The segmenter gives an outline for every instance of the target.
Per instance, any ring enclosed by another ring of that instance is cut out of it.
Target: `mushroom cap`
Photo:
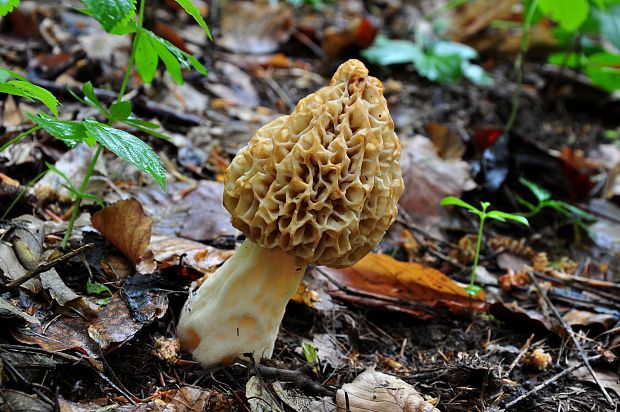
[[[367,254],[381,239],[397,215],[397,203],[403,189],[400,165],[400,142],[394,131],[394,123],[388,111],[381,81],[368,75],[368,69],[359,60],[350,60],[339,66],[329,85],[300,100],[292,114],[277,118],[259,129],[249,142],[233,159],[225,175],[224,206],[232,216],[231,224],[264,249],[280,248],[306,262],[335,267],[349,267]]]

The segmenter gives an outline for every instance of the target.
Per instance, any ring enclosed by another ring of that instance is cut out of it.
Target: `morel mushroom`
[[[400,166],[400,143],[387,107],[381,82],[368,74],[366,67],[359,60],[349,60],[339,67],[328,86],[302,99],[290,115],[280,117],[259,129],[249,143],[235,156],[225,175],[224,206],[232,216],[231,223],[246,235],[243,245],[189,297],[179,321],[178,332],[182,346],[193,354],[194,358],[207,367],[229,362],[245,353],[253,352],[255,357],[271,358],[280,323],[288,301],[295,293],[309,263],[343,268],[352,265],[368,253],[382,238],[397,215],[397,202],[403,190]]]

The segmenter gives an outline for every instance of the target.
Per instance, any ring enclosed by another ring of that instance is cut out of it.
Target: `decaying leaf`
[[[459,197],[465,191],[475,188],[475,184],[470,175],[470,169],[468,163],[461,160],[449,159],[445,160],[439,157],[437,150],[429,139],[422,136],[416,136],[411,139],[403,142],[403,149],[401,157],[401,166],[405,189],[399,203],[407,212],[433,216],[438,215],[442,209],[438,207],[441,200],[448,195]]]
[[[252,412],[282,412],[282,409],[278,405],[278,401],[274,398],[272,394],[264,385],[262,381],[255,376],[252,376],[248,381],[246,385],[246,398],[248,399],[248,403]]]
[[[369,411],[378,412],[391,412],[395,411],[412,412],[440,412],[432,403],[428,402],[418,393],[414,387],[400,379],[377,371],[373,368],[369,368],[361,374],[351,383],[345,384],[336,392],[337,412],[365,412]]]
[[[152,260],[142,262],[138,269],[140,272],[148,271],[152,272],[157,267],[162,269],[182,265],[198,271],[200,273],[209,273],[213,271],[234,253],[234,251],[222,250],[193,241],[172,236],[153,236],[149,248],[153,255]]]
[[[101,232],[103,236],[125,255],[129,260],[136,264],[141,260],[145,253],[151,237],[152,223],[152,219],[145,214],[140,202],[134,199],[122,200],[95,213],[92,217],[93,226]]]
[[[257,54],[273,52],[278,48],[280,44],[288,40],[294,28],[293,21],[293,14],[290,7],[284,3],[279,4],[251,2],[226,2],[222,12],[221,28],[222,37],[216,42],[221,46],[239,53],[250,53]]]
[[[91,322],[81,318],[60,317],[43,326],[35,326],[28,328],[21,328],[13,332],[14,337],[20,342],[28,344],[35,344],[47,350],[56,351],[74,349],[91,357],[100,357],[103,351],[112,349],[131,338],[144,326],[145,322],[138,321],[133,318],[129,308],[119,294],[115,294],[107,305],[102,308],[97,317]],[[159,300],[161,307],[149,307],[149,321],[160,317],[165,313],[168,302],[163,294],[164,298]]]
[[[179,389],[163,390],[156,393],[148,398],[148,401],[135,405],[126,405],[120,406],[114,403],[107,405],[93,402],[75,403],[59,397],[60,412],[81,412],[104,411],[109,410],[117,412],[151,412],[155,411],[168,412],[181,412],[224,411],[235,410],[236,403],[231,396],[225,395],[214,390],[209,390],[193,387],[186,386]]]
[[[25,275],[28,271],[22,266],[13,249],[8,243],[0,242],[0,273],[10,281],[18,279]],[[21,284],[20,287],[28,290],[36,294],[41,288],[40,280],[35,278]]]
[[[596,313],[588,311],[572,309],[570,311],[563,315],[563,319],[572,326],[589,327],[595,327],[600,330],[607,330],[611,327],[618,321],[618,317],[610,313]]]
[[[19,317],[28,322],[32,324],[36,324],[36,325],[40,324],[39,320],[23,311],[18,308],[0,296],[0,317],[15,317],[13,316]]]
[[[44,402],[36,397],[16,390],[6,389],[2,389],[0,392],[0,410],[10,412],[52,412],[53,406]]]
[[[383,309],[392,310],[411,314],[418,317],[425,318],[431,317],[428,312],[424,312],[421,306],[431,307],[444,306],[457,314],[467,310],[482,310],[486,305],[477,298],[470,297],[464,289],[438,270],[416,263],[400,262],[387,255],[371,253],[350,268],[338,269],[322,269],[337,282],[356,293],[350,294],[339,289],[331,289],[330,294],[343,300],[358,302]],[[367,297],[360,297],[358,292],[366,293]],[[405,304],[410,301],[412,305]]]

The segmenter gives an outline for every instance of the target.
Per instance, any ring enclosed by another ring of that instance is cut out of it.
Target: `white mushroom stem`
[[[281,321],[288,301],[296,292],[306,269],[306,264],[299,265],[296,258],[279,249],[264,249],[247,239],[238,250],[194,292],[190,295],[179,320],[178,335],[182,346],[192,353],[193,357],[205,366],[211,367],[230,362],[248,352],[252,352],[257,360],[271,357]]]

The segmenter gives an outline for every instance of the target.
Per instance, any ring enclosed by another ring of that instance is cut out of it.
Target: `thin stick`
[[[535,335],[533,333],[526,341],[521,350],[519,354],[512,363],[506,373],[506,376],[510,376],[510,375],[512,371],[527,352],[531,345],[531,343]]]
[[[579,362],[548,379],[544,381],[540,384],[533,388],[529,391],[521,395],[505,405],[502,411],[504,411],[511,407],[535,393],[541,390],[550,384],[556,381],[560,378],[568,374],[581,367],[584,362]],[[586,363],[590,361],[596,360],[602,357],[602,354],[599,354],[586,359]]]
[[[613,406],[613,401],[600,381],[587,358],[583,349],[580,343],[577,339],[572,328],[562,317],[547,295],[545,291],[539,286],[537,278],[534,272],[528,272],[529,276],[536,288],[538,292],[544,300],[562,326],[568,333],[583,362],[584,362],[589,372],[599,387],[609,404]]]
[[[94,246],[94,243],[88,243],[77,248],[63,255],[48,262],[39,265],[35,268],[19,278],[12,281],[6,285],[6,290],[11,290],[29,280],[35,277],[39,274],[47,271],[51,269],[58,264],[70,259],[74,257],[79,254],[85,250]]]

